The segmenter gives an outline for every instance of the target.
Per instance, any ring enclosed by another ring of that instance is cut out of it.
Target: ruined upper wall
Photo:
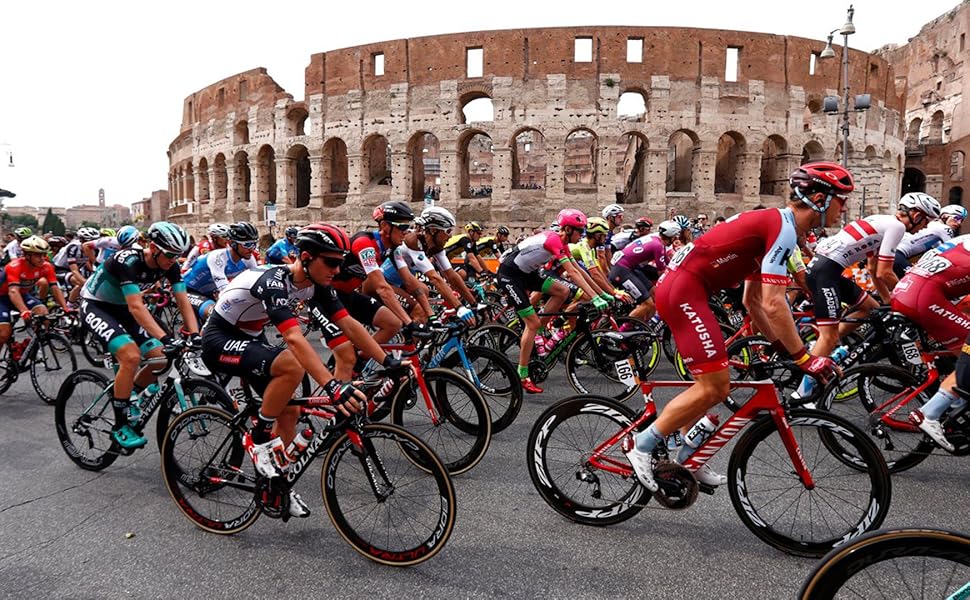
[[[292,95],[287,93],[267,72],[265,68],[259,67],[225,78],[198,91],[185,98],[183,103],[182,132],[191,129],[194,123],[203,122],[224,117],[232,111],[243,115],[253,106],[272,106],[278,99],[285,98],[292,100]]]

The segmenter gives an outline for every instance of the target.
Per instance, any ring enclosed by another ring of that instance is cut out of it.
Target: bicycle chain
[[[696,501],[698,494],[698,484],[692,473],[680,464],[668,461],[661,461],[654,468],[655,477],[660,486],[659,490],[652,495],[660,505],[672,510],[680,510],[688,508]],[[669,495],[664,487],[675,487],[676,491]]]

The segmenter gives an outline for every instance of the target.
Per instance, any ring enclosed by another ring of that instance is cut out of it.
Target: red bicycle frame
[[[423,376],[420,359],[417,353],[415,344],[411,343],[387,343],[381,344],[381,348],[386,352],[390,353],[396,350],[402,351],[406,360],[411,364],[414,376],[422,395],[433,424],[437,426],[441,423],[441,419],[435,407]]]

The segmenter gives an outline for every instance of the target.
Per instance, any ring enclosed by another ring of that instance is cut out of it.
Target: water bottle
[[[715,414],[709,413],[699,420],[687,433],[684,437],[684,444],[680,451],[678,458],[678,462],[682,463],[687,460],[699,446],[700,446],[715,432],[719,424],[719,417]]]
[[[547,352],[551,352],[566,336],[565,332],[561,329],[557,329],[550,335],[546,341],[545,347]]]
[[[546,348],[546,338],[541,334],[537,333],[534,339],[534,346],[537,353],[540,357],[544,357],[548,354],[548,350]]]
[[[840,345],[831,353],[830,358],[837,364],[841,364],[841,363],[849,353],[848,347],[844,345]]]
[[[286,449],[286,456],[290,462],[295,462],[299,456],[301,454],[306,450],[313,436],[314,432],[310,428],[306,428],[296,436]]]

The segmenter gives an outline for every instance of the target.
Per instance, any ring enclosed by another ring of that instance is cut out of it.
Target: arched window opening
[[[820,143],[813,140],[808,142],[803,146],[800,164],[804,164],[810,162],[825,160],[825,153]]]
[[[787,162],[783,156],[788,153],[788,145],[785,139],[777,135],[772,135],[767,138],[762,146],[762,158],[759,193],[763,195],[778,196],[787,196],[787,181],[788,175]]]
[[[943,128],[944,114],[942,110],[937,110],[931,117],[929,129],[925,143],[930,144],[939,144],[943,143]]]
[[[904,172],[902,190],[902,194],[913,192],[925,192],[926,178],[924,173],[919,169],[911,167],[907,167]]]
[[[240,121],[234,126],[233,139],[233,145],[242,145],[249,144],[249,130],[247,121]]]
[[[470,96],[461,106],[462,123],[473,123],[490,122],[494,120],[494,106],[491,98],[483,94],[475,96]]]
[[[619,142],[616,155],[616,163],[618,187],[617,192],[617,202],[622,203],[641,203],[645,201],[646,169],[648,144],[646,139],[639,134],[629,133],[621,136]]]
[[[490,197],[492,192],[493,160],[493,144],[491,138],[483,133],[477,133],[468,137],[463,145],[461,155],[461,198]]]
[[[528,129],[516,135],[512,148],[512,189],[531,189],[535,190],[546,189],[547,158],[544,137],[538,130]]]
[[[287,118],[288,133],[292,136],[301,136],[308,135],[307,126],[309,122],[308,119],[308,111],[304,108],[300,107],[292,110],[288,113]]]
[[[349,190],[349,176],[347,144],[340,138],[332,138],[324,146],[323,154],[324,158],[324,207],[333,207],[343,204]]]
[[[293,203],[296,208],[301,208],[309,206],[311,182],[311,168],[308,151],[303,145],[296,145],[288,153],[288,158],[291,158],[290,167],[291,171],[290,176],[293,187]]]
[[[363,148],[363,171],[365,178],[364,184],[365,189],[374,186],[390,186],[392,169],[390,147],[386,138],[380,135],[373,135],[366,139]]]
[[[425,198],[438,199],[440,194],[441,175],[440,152],[440,145],[437,137],[430,133],[419,133],[412,138],[409,148],[412,164],[412,186],[411,201],[420,201]]]
[[[949,177],[951,182],[960,182],[964,180],[965,160],[965,152],[957,150],[951,153],[950,162],[950,170]]]
[[[193,167],[191,163],[187,163],[185,166],[184,185],[184,193],[183,198],[189,202],[195,200],[195,180]]]
[[[262,202],[270,204],[275,204],[277,200],[277,183],[275,158],[275,151],[270,145],[265,145],[260,150],[257,156],[257,199]]]
[[[695,145],[695,141],[691,135],[681,130],[673,133],[668,143],[668,152],[666,186],[666,192],[673,192],[688,193],[693,191],[693,161]]]
[[[962,205],[963,190],[961,186],[955,186],[950,188],[948,195],[948,203],[952,205]]]
[[[235,157],[234,161],[235,165],[234,172],[234,181],[233,186],[236,191],[238,197],[247,205],[251,202],[251,189],[252,175],[248,155],[244,152],[238,152]]]
[[[922,125],[922,119],[918,118],[914,118],[909,124],[907,130],[907,134],[905,142],[906,146],[910,148],[916,148],[920,143],[920,132]]]
[[[646,115],[646,100],[645,95],[641,92],[633,91],[629,91],[622,94],[619,98],[617,105],[617,115],[619,120],[623,121],[644,122]]]
[[[564,166],[564,186],[566,191],[595,191],[597,180],[597,161],[598,155],[597,138],[593,132],[583,129],[572,131],[566,138]]]
[[[739,173],[738,167],[740,155],[744,150],[744,138],[735,132],[724,133],[719,139],[715,169],[715,193],[737,193],[738,187],[737,181]]]

